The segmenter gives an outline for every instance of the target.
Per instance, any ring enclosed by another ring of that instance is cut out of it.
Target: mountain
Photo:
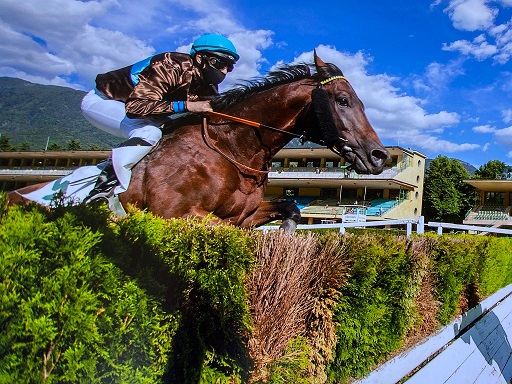
[[[56,144],[65,148],[71,140],[78,141],[82,149],[89,149],[91,145],[98,149],[109,149],[123,140],[106,133],[92,126],[83,116],[80,109],[80,103],[86,92],[59,86],[34,84],[17,78],[0,77],[0,135],[8,138],[11,145],[18,146],[23,143],[28,143],[30,150],[41,150],[46,148],[47,143]]]
[[[466,162],[459,159],[454,159],[452,160],[456,160],[461,163],[461,164],[468,172],[470,176],[473,176],[474,172],[478,169],[472,165],[471,164]],[[429,168],[430,162],[434,159],[426,159],[425,169],[428,170]]]

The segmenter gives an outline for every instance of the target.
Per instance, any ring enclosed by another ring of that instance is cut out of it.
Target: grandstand
[[[512,203],[512,180],[510,177],[510,167],[506,167],[506,169],[499,179],[485,180],[487,179],[477,179],[463,180],[468,184],[474,186],[479,192],[479,202],[467,214],[463,224],[499,227],[512,227],[512,219],[511,215]]]
[[[364,208],[366,220],[400,219],[420,216],[422,208],[423,184],[426,157],[415,151],[394,146],[386,148],[391,156],[382,173],[378,175],[363,175],[350,170],[349,164],[326,148],[284,148],[273,159],[266,195],[267,200],[281,199],[294,200],[299,204],[304,224],[320,223],[326,220],[342,221],[344,212],[356,208],[360,210]]]

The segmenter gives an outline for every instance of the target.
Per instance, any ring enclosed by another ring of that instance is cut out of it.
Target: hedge
[[[407,238],[393,231],[356,231],[343,235],[336,233],[285,234],[243,230],[227,225],[210,226],[205,221],[177,219],[164,220],[149,213],[132,209],[126,218],[116,219],[103,207],[59,207],[50,211],[35,205],[7,207],[5,196],[0,194],[0,382],[183,383],[323,383],[343,383],[362,377],[390,356],[412,345],[485,297],[512,282],[511,239],[505,237],[429,234]]]

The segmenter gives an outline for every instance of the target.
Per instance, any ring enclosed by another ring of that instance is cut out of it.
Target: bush
[[[486,256],[483,262],[480,273],[480,289],[483,296],[487,296],[512,283],[512,238],[508,237],[486,237],[487,240],[482,248]]]
[[[401,340],[411,325],[413,317],[413,272],[409,242],[403,238],[382,234],[347,235],[345,239],[348,254],[353,261],[349,279],[343,289],[341,298],[335,309],[334,319],[338,324],[337,330],[338,340],[335,351],[335,357],[329,368],[329,381],[340,382],[352,377],[359,377],[369,372],[370,368],[401,345]]]
[[[485,248],[486,238],[469,235],[450,235],[438,237],[430,257],[433,262],[433,272],[436,290],[436,297],[440,304],[437,318],[441,324],[448,324],[454,317],[477,303],[479,299],[479,276],[483,262],[488,256]]]
[[[246,231],[227,225],[212,226],[197,220],[165,220],[134,209],[124,219],[113,219],[104,207],[58,207],[49,211],[33,205],[8,208],[4,194],[0,194],[0,361],[0,382],[211,383],[301,383],[346,382],[363,376],[390,355],[441,323],[445,324],[478,300],[512,283],[512,239],[462,235],[429,235],[406,238],[390,231],[354,231],[344,235],[330,232],[289,235],[279,232],[265,234]]]
[[[153,276],[165,289],[166,307],[168,311],[178,311],[180,315],[179,327],[172,341],[174,347],[166,379],[172,382],[186,383],[209,382],[215,378],[214,382],[237,382],[248,375],[251,366],[246,347],[246,343],[251,327],[251,321],[245,284],[254,263],[253,248],[253,239],[240,229],[226,225],[213,226],[196,220],[164,220],[143,212],[132,212],[129,216],[116,224],[116,234],[128,245],[132,274],[138,269],[142,277]]]
[[[72,214],[68,213],[54,220],[48,220],[47,212],[37,207],[4,209],[1,217],[0,250],[0,328],[0,382],[120,382],[153,383],[158,382],[166,368],[175,319],[162,311],[157,301],[150,297],[97,251],[103,236],[79,224]]]

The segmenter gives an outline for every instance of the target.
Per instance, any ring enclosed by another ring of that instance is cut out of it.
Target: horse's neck
[[[283,131],[284,132],[280,132],[262,127],[258,129],[262,146],[266,147],[269,159],[267,161],[272,157],[294,137],[288,134],[293,131],[298,116],[310,101],[310,96],[311,88],[297,85],[298,84],[288,84],[255,95],[232,108],[228,113],[267,126]]]

